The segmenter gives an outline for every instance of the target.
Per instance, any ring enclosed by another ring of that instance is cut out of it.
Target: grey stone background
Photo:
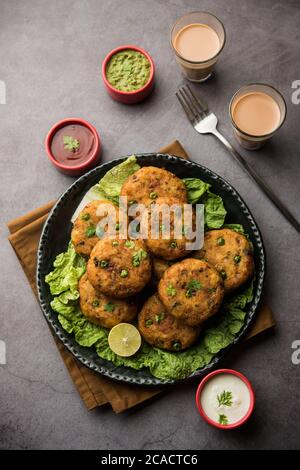
[[[169,45],[169,30],[174,21],[185,12],[199,9],[212,11],[223,20],[227,33],[227,42],[214,75],[207,83],[195,87],[207,100],[220,119],[220,130],[233,140],[227,110],[230,97],[242,84],[255,81],[268,82],[279,88],[287,100],[288,116],[284,127],[264,149],[256,153],[242,152],[247,159],[278,193],[300,220],[299,198],[300,194],[299,129],[300,106],[291,104],[292,82],[300,78],[300,5],[298,1],[250,0],[207,0],[201,1],[147,0],[64,0],[0,0],[0,77],[7,85],[7,105],[0,105],[0,165],[1,231],[0,258],[1,294],[0,337],[7,345],[7,365],[0,365],[0,448],[121,449],[143,448],[176,449],[300,448],[300,367],[291,363],[291,341],[300,339],[299,236],[212,136],[198,136],[188,123],[174,96],[176,89],[183,81]],[[47,160],[44,148],[44,138],[50,126],[58,120],[70,116],[86,118],[97,127],[103,143],[103,162],[133,152],[155,151],[177,137],[193,159],[207,166],[229,180],[246,200],[261,229],[268,255],[268,271],[265,296],[276,317],[277,330],[238,349],[225,360],[224,365],[240,370],[253,381],[257,397],[256,413],[245,427],[234,432],[220,432],[206,425],[196,412],[194,401],[196,382],[180,386],[139,408],[116,416],[109,407],[88,412],[81,401],[55,346],[45,321],[17,260],[8,242],[5,222],[56,198],[72,183],[72,179],[58,173]],[[101,62],[108,51],[124,43],[139,44],[152,54],[157,68],[156,88],[150,99],[141,105],[130,107],[113,102],[103,88],[99,71]]]

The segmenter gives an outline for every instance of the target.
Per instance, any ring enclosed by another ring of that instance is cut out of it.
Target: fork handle
[[[225,146],[229,151],[233,157],[255,181],[261,189],[269,198],[273,203],[285,217],[294,227],[300,234],[300,224],[287,208],[281,201],[273,191],[265,182],[247,162],[237,151],[221,133],[217,129],[212,132]]]

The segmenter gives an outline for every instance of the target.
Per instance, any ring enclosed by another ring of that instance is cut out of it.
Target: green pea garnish
[[[155,314],[155,319],[156,323],[160,323],[165,317],[165,315],[162,311],[162,313],[160,313],[156,315]]]
[[[87,237],[89,238],[93,237],[96,233],[96,227],[91,226],[87,228],[86,232],[85,232]]]

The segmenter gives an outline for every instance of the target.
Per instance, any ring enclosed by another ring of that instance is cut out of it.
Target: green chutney
[[[141,53],[134,50],[129,49],[118,52],[113,55],[108,63],[106,70],[106,76],[109,83],[115,88],[121,91],[129,92],[137,90],[145,86],[149,80],[151,67],[148,59]]]

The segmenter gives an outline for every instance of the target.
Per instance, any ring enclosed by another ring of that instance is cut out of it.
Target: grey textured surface
[[[299,106],[291,104],[292,82],[300,78],[299,41],[300,6],[298,1],[237,1],[122,0],[100,1],[28,1],[0,1],[0,77],[7,85],[7,105],[0,105],[1,283],[0,339],[7,343],[7,365],[0,365],[0,448],[91,448],[95,449],[166,448],[170,449],[249,448],[300,448],[300,367],[291,363],[291,343],[300,337],[299,236],[260,192],[213,137],[198,136],[189,125],[173,94],[182,80],[169,45],[169,29],[176,18],[185,12],[199,9],[210,10],[222,19],[227,31],[227,42],[213,78],[196,88],[207,100],[220,118],[220,129],[232,139],[227,110],[230,97],[244,82],[261,81],[271,83],[280,89],[287,101],[288,117],[284,127],[264,149],[256,153],[242,152],[300,219],[299,198]],[[141,407],[120,415],[114,415],[109,407],[87,412],[71,381],[29,286],[7,239],[6,221],[57,197],[73,180],[58,173],[49,163],[43,145],[45,134],[54,122],[68,116],[79,116],[91,121],[99,131],[103,142],[105,161],[132,152],[154,151],[176,138],[180,140],[193,159],[209,167],[230,181],[245,199],[260,226],[267,250],[268,260],[266,299],[273,310],[278,324],[276,331],[241,348],[226,359],[225,365],[242,371],[252,380],[257,394],[257,410],[248,425],[234,432],[223,433],[207,426],[196,413],[194,402],[196,383],[176,388]],[[125,42],[140,45],[150,52],[157,66],[156,88],[150,99],[141,105],[127,107],[112,101],[102,87],[99,70],[101,61],[109,50]]]

